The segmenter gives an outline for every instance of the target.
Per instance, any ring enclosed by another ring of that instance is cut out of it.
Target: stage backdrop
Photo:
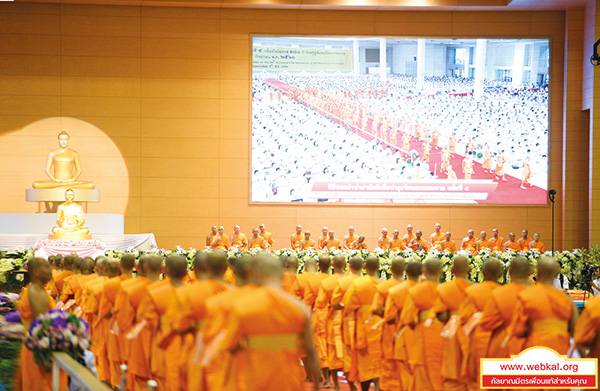
[[[210,225],[224,225],[229,234],[238,223],[246,234],[263,221],[274,234],[277,248],[286,246],[297,223],[317,234],[324,224],[335,230],[338,238],[346,234],[348,225],[355,225],[357,233],[367,235],[369,248],[374,248],[381,227],[404,229],[408,222],[429,234],[437,221],[459,241],[469,228],[491,231],[496,226],[503,237],[526,228],[540,233],[547,247],[550,241],[550,208],[546,206],[337,206],[250,205],[250,168],[252,35],[332,35],[470,37],[489,38],[508,37],[549,39],[551,56],[549,126],[549,187],[563,194],[563,159],[563,102],[565,75],[565,14],[561,12],[402,12],[172,8],[8,3],[0,6],[0,147],[3,151],[0,178],[0,213],[34,213],[37,206],[24,203],[24,190],[33,180],[44,179],[43,162],[48,151],[56,145],[50,133],[42,137],[24,132],[27,126],[49,118],[73,119],[97,128],[115,144],[127,168],[127,181],[104,181],[111,173],[99,171],[98,155],[82,154],[83,179],[98,182],[103,196],[103,205],[90,205],[90,212],[123,213],[118,198],[126,194],[125,233],[154,232],[161,247],[202,246]],[[576,246],[587,225],[582,229],[581,219],[563,225],[565,206],[579,214],[584,213],[576,198],[558,197],[556,243],[559,248]],[[28,150],[12,150],[5,137],[25,137],[21,145],[35,145],[36,157]],[[587,172],[573,168],[572,184],[587,180]],[[79,129],[73,128],[73,148],[82,152],[85,148],[74,143],[96,142],[75,137]],[[567,133],[580,128],[581,122],[567,118]],[[581,89],[581,78],[574,69],[572,92]],[[28,154],[23,167],[14,165],[16,155]],[[581,43],[567,49],[580,59]],[[576,34],[583,24],[574,22],[571,27]]]

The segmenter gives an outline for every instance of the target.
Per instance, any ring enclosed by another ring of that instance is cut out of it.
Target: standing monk
[[[598,332],[600,329],[600,297],[596,296],[588,301],[578,320],[575,329],[574,336],[575,343],[585,348],[589,348],[588,358],[593,358],[600,359],[600,338],[598,338]]]
[[[395,229],[394,231],[393,229],[393,237],[389,242],[387,250],[390,251],[402,251],[406,249],[406,245],[405,244],[404,239],[399,237],[399,230]]]
[[[371,255],[365,260],[365,268],[367,275],[355,279],[347,290],[344,299],[344,317],[352,317],[355,321],[356,328],[352,343],[352,362],[349,381],[359,381],[363,391],[368,391],[371,382],[373,381],[377,384],[380,373],[381,353],[381,330],[373,327],[381,317],[371,316],[370,311],[376,291],[376,287],[380,282],[376,275],[379,268],[379,258]]]
[[[297,256],[286,256],[283,260],[282,265],[284,265],[285,269],[282,280],[282,289],[288,293],[292,294],[292,288],[297,279],[297,274],[299,263]],[[279,261],[282,261],[281,257]]]
[[[356,278],[362,276],[363,260],[360,256],[356,255],[350,259],[349,264],[350,274],[340,278],[338,280],[331,299],[331,307],[334,311],[333,313],[334,323],[333,328],[334,338],[336,345],[336,352],[337,358],[343,358],[343,369],[347,380],[349,377],[352,361],[352,338],[354,334],[355,326],[355,321],[350,317],[343,317],[343,312],[345,295],[349,287]],[[354,381],[348,380],[351,391],[356,391]],[[340,340],[344,347],[340,348]],[[343,348],[343,352],[339,351]]]
[[[553,349],[560,355],[567,355],[570,344],[570,338],[573,333],[577,319],[577,309],[569,296],[554,287],[554,280],[559,271],[558,264],[551,256],[540,256],[537,267],[537,279],[536,284],[518,293],[518,300],[510,328],[512,337],[525,337],[524,349],[536,346],[544,346]]]
[[[291,237],[291,249],[299,249],[300,247],[300,241],[305,238],[302,232],[302,228],[301,224],[296,226],[296,231]]]
[[[506,161],[504,155],[504,151],[502,151],[497,155],[496,159],[495,176],[496,179],[501,179],[502,181],[506,181],[505,174],[505,169],[504,165]]]
[[[221,225],[218,229],[217,235],[214,236],[210,245],[211,249],[216,250],[225,250],[229,249],[230,245],[229,236],[224,233],[224,227]]]
[[[492,238],[490,239],[490,243],[492,252],[503,251],[504,249],[504,242],[505,244],[504,238],[500,237],[499,236],[499,232],[497,228],[492,229]]]
[[[528,160],[524,160],[523,162],[522,179],[522,183],[520,187],[522,189],[526,189],[526,186],[531,187],[532,186],[531,181],[531,169]]]
[[[473,162],[471,158],[471,153],[469,152],[467,156],[463,159],[462,166],[463,173],[465,181],[466,180],[471,180],[472,173],[473,169]]]
[[[350,226],[348,230],[349,232],[347,236],[346,234],[343,238],[343,249],[348,250],[351,248],[351,244],[358,239],[358,235],[355,235],[355,230],[353,226]]]
[[[210,247],[214,237],[217,235],[218,231],[217,226],[212,226],[211,228],[211,232],[210,234],[206,236],[206,246],[209,247]]]
[[[271,249],[274,243],[274,240],[272,236],[272,233],[266,231],[266,227],[264,223],[261,223],[259,227],[260,231],[260,236],[261,236],[267,241],[269,249],[270,247]]]
[[[472,284],[468,281],[468,276],[471,269],[468,258],[462,255],[458,255],[453,260],[452,272],[455,278],[442,284],[437,287],[438,298],[429,315],[430,320],[436,318],[445,324],[443,331],[442,358],[442,366],[441,373],[443,380],[443,386],[444,390],[466,390],[467,385],[462,374],[463,349],[466,344],[466,338],[460,325],[459,308],[466,296],[465,290]]]
[[[457,176],[455,171],[453,170],[452,165],[448,165],[448,169],[447,178],[449,180],[457,180]]]
[[[448,170],[450,163],[450,153],[448,149],[449,148],[444,148],[441,153],[441,157],[440,172],[445,174]]]
[[[456,152],[456,143],[457,141],[456,136],[453,132],[449,140],[449,150],[450,156],[452,156],[453,157]]]
[[[437,222],[434,226],[434,232],[430,234],[429,240],[430,248],[435,249],[439,251],[441,251],[441,244],[444,239],[445,235],[441,231],[441,224]]]
[[[487,357],[491,333],[477,325],[482,315],[484,308],[491,297],[493,290],[500,286],[497,282],[498,278],[503,274],[503,268],[502,263],[496,258],[490,257],[485,262],[482,269],[484,280],[482,283],[472,285],[466,289],[466,297],[461,306],[459,312],[463,325],[463,329],[469,340],[468,347],[465,353],[466,357],[464,370],[466,374],[466,381],[469,390],[475,390],[479,389],[480,359]]]
[[[498,288],[493,290],[485,306],[479,326],[482,330],[491,332],[487,357],[492,358],[510,358],[511,355],[516,355],[523,350],[524,338],[513,338],[507,346],[504,346],[504,342],[507,336],[507,331],[512,319],[516,306],[518,293],[529,286],[530,262],[524,256],[517,256],[511,262],[509,273],[511,282]]]
[[[467,237],[463,238],[461,244],[461,250],[469,251],[469,252],[473,254],[476,253],[476,244],[477,240],[474,236],[474,230],[469,228]]]
[[[396,378],[397,389],[402,391],[408,390],[412,382],[412,370],[409,364],[407,349],[414,347],[413,340],[413,332],[411,328],[406,326],[400,321],[400,317],[409,289],[417,284],[419,278],[422,272],[422,264],[418,261],[412,260],[406,267],[407,280],[396,285],[388,291],[384,312],[384,321],[389,325],[394,326],[393,353],[393,374]]]
[[[397,368],[394,358],[394,351],[393,347],[395,327],[381,320],[377,326],[381,331],[380,349],[382,354],[381,360],[381,366],[380,389],[386,391],[392,391],[397,390],[401,387],[396,374]],[[371,314],[380,317],[384,316],[385,305],[390,289],[404,281],[405,261],[404,257],[395,257],[392,261],[390,267],[392,274],[392,278],[385,281],[376,286],[376,291],[371,308]]]
[[[291,291],[290,293],[298,298],[298,299],[303,300],[307,286],[307,281],[310,276],[316,273],[317,269],[316,262],[314,258],[310,257],[305,260],[304,267],[304,272],[298,275],[295,282],[292,285]]]
[[[492,157],[493,155],[489,146],[488,144],[485,151],[484,152],[484,156],[482,166],[484,173],[491,173],[492,165]]]
[[[442,361],[442,339],[440,335],[443,325],[435,319],[427,328],[424,324],[429,317],[430,311],[438,299],[437,286],[443,269],[438,258],[428,257],[423,264],[423,274],[421,283],[409,288],[408,292],[400,318],[401,322],[414,330],[413,345],[409,352],[409,362],[413,372],[412,384],[409,389],[414,391],[429,390],[443,390],[441,373]]]
[[[30,284],[23,289],[20,301],[18,303],[18,307],[25,330],[28,331],[33,320],[39,316],[46,313],[56,307],[56,303],[46,292],[44,287],[52,278],[52,272],[49,263],[45,259],[36,257],[28,261],[27,265]],[[52,374],[50,366],[44,367],[39,365],[34,362],[33,352],[23,344],[20,356],[20,372],[22,389],[29,391],[52,391]],[[61,375],[62,388],[66,386],[66,377]]]
[[[240,227],[241,226],[237,225],[234,228],[234,233],[231,239],[231,245],[232,247],[236,247],[240,252],[244,252],[248,247],[248,241],[246,235],[240,232]]]
[[[382,233],[381,237],[379,237],[377,247],[385,251],[386,250],[388,249],[388,243],[390,242],[390,238],[388,236],[388,232],[387,228],[382,228],[381,234]]]

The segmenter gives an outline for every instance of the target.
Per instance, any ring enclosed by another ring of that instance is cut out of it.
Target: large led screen
[[[252,77],[251,202],[266,203],[351,203],[388,204],[433,203],[494,204],[545,204],[548,176],[549,41],[545,39],[463,39],[331,37],[272,37],[254,36]]]

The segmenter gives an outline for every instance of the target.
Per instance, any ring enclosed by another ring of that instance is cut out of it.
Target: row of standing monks
[[[479,388],[479,359],[509,357],[531,346],[546,346],[566,355],[573,335],[581,353],[598,358],[597,334],[600,329],[600,299],[591,299],[578,321],[577,311],[567,294],[553,287],[559,265],[550,257],[542,256],[538,262],[535,283],[530,276],[534,270],[526,258],[518,256],[510,263],[510,283],[502,286],[496,282],[503,272],[502,262],[491,257],[483,266],[484,282],[475,285],[467,280],[470,270],[468,257],[454,257],[453,280],[438,285],[442,270],[439,259],[428,257],[423,263],[396,258],[391,263],[392,279],[378,280],[379,260],[373,257],[320,256],[318,260],[308,259],[304,265],[304,273],[297,275],[298,259],[285,256],[278,260],[268,255],[244,256],[231,260],[228,269],[226,255],[218,252],[196,254],[193,272],[187,273],[187,259],[173,254],[165,260],[157,255],[142,256],[137,265],[138,277],[132,277],[136,259],[127,253],[121,260],[101,258],[96,261],[84,260],[74,269],[75,258],[54,261],[54,271],[46,260],[35,257],[29,264],[31,284],[25,288],[19,307],[26,327],[34,317],[53,307],[55,298],[88,320],[99,378],[117,388],[120,382],[120,364],[128,364],[127,381],[129,390],[146,389],[147,380],[157,380],[160,390],[303,390],[305,377],[318,387],[339,387],[337,374],[342,370],[351,388],[367,390],[373,382],[380,390],[470,390]],[[26,348],[21,360],[23,390],[50,390],[49,373],[35,365]],[[166,265],[166,278],[160,278]],[[282,273],[282,263],[288,270]]]

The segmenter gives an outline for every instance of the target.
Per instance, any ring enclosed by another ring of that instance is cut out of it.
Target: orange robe
[[[412,344],[415,344],[409,351],[409,362],[413,371],[412,383],[410,389],[415,391],[436,390],[442,390],[443,385],[441,373],[442,365],[442,339],[440,335],[443,325],[435,319],[430,327],[425,327],[424,323],[438,298],[437,284],[430,281],[424,281],[408,289],[408,294],[400,318],[401,323],[408,325],[415,324]]]
[[[308,241],[306,240],[301,241],[301,248],[302,250],[306,250],[310,248],[315,249],[316,249],[315,244],[316,243],[314,239],[309,239]]]
[[[344,317],[353,317],[355,321],[356,327],[352,342],[352,364],[348,380],[362,382],[379,377],[381,366],[381,329],[371,327],[381,319],[379,316],[371,316],[371,308],[376,291],[376,287],[379,283],[378,279],[367,275],[355,279],[347,290],[344,300],[345,304],[343,314]]]
[[[527,252],[530,250],[529,247],[529,243],[533,241],[533,239],[529,238],[523,240],[521,237],[519,240],[517,240],[520,244],[521,248],[521,251]]]
[[[240,298],[233,305],[229,318],[227,330],[228,334],[225,346],[245,363],[243,375],[246,379],[247,391],[296,391],[304,389],[304,371],[300,365],[299,357],[303,355],[300,345],[301,336],[308,321],[307,317],[298,304],[294,302],[285,293],[269,287],[260,287]],[[235,375],[229,372],[224,375],[227,380]]]
[[[466,390],[467,385],[462,372],[462,365],[464,354],[464,350],[467,344],[467,339],[463,332],[462,327],[457,327],[455,333],[443,339],[442,350],[442,366],[441,373],[443,380],[444,390]],[[466,289],[472,284],[467,280],[456,276],[455,278],[437,286],[438,298],[429,316],[430,318],[434,318],[437,314],[448,311],[450,317],[447,323],[448,327],[453,324],[460,325],[459,307],[466,297]]]
[[[447,251],[451,253],[452,253],[456,252],[457,246],[456,248],[456,244],[454,241],[450,240],[451,241],[443,241],[442,244],[442,251]]]
[[[398,384],[398,390],[404,391],[409,389],[412,382],[412,370],[409,364],[409,355],[407,351],[409,348],[414,347],[413,340],[413,330],[402,323],[400,317],[409,289],[417,284],[416,282],[409,280],[400,283],[389,289],[385,305],[383,321],[388,322],[394,319],[394,324],[392,326],[394,330],[393,346],[393,357],[395,364],[396,371],[392,372],[396,378],[396,384]]]
[[[442,172],[446,172],[448,169],[450,163],[449,156],[449,150],[447,149],[443,149],[441,153],[441,160],[440,171]]]
[[[527,184],[531,186],[531,170],[530,166],[528,162],[523,162],[522,178],[522,186]]]
[[[106,347],[106,335],[109,330],[106,323],[101,323],[97,324],[96,320],[104,284],[109,279],[105,276],[96,276],[96,278],[89,280],[83,287],[80,301],[83,316],[87,321],[90,327],[91,345],[90,350],[94,353],[98,378],[102,381],[109,381],[110,377],[110,371]]]
[[[455,171],[453,169],[449,169],[447,177],[447,179],[452,180],[457,180],[457,176]]]
[[[264,232],[266,233],[260,233],[259,235],[264,238],[267,243],[268,243],[268,247],[272,247],[272,246],[274,243],[273,236],[272,238],[272,233],[268,232]]]
[[[490,239],[490,245],[491,245],[490,249],[494,252],[499,251],[503,251],[504,247],[503,247],[505,242],[504,238],[500,237],[496,238],[498,239],[491,238],[493,239]]]
[[[521,244],[517,241],[513,241],[511,242],[509,241],[505,243],[506,251],[519,252],[523,249],[521,249]]]
[[[350,236],[351,235],[345,235],[343,239],[343,248],[345,249],[349,249],[351,248],[351,244],[355,241],[358,240],[359,236],[358,235],[354,235]]]
[[[302,233],[300,234],[294,234],[292,240],[292,245],[293,249],[299,249],[300,247],[300,240],[301,242],[304,238],[304,234]]]
[[[326,234],[325,236],[321,236],[319,237],[317,242],[317,246],[319,250],[323,249],[323,247],[325,243],[328,239],[328,237]]]
[[[341,325],[339,331],[335,325],[334,326],[333,330],[336,343],[336,349],[340,348],[337,343],[341,338],[343,346],[343,369],[345,373],[349,373],[351,369],[351,364],[352,352],[351,347],[352,339],[355,329],[355,320],[351,317],[344,317],[342,308],[339,310],[334,310],[334,318],[341,319]],[[331,306],[332,308],[338,304],[345,304],[346,293],[352,282],[359,276],[352,274],[350,274],[338,279],[331,300]]]
[[[303,300],[306,288],[307,288],[307,281],[310,276],[314,275],[314,273],[309,273],[306,272],[296,275],[296,278],[292,285],[291,291],[290,293],[298,298],[298,299]]]
[[[504,154],[500,153],[502,154],[497,155],[495,172],[496,176],[500,177],[504,177],[505,173],[505,167],[504,169],[505,159]]]
[[[544,243],[538,241],[536,242],[530,243],[530,249],[534,250],[538,250],[539,252],[543,254],[545,251]]]
[[[227,283],[233,286],[237,285],[236,284],[236,278],[235,274],[231,268],[229,267],[228,267],[224,275],[223,280]]]
[[[513,282],[497,288],[492,291],[491,296],[485,305],[482,317],[479,326],[481,329],[492,333],[490,339],[487,357],[492,358],[510,358],[511,355],[516,355],[523,350],[524,338],[512,338],[507,346],[502,346],[507,336],[507,331],[512,319],[516,306],[518,293],[527,287],[522,285]]]
[[[53,281],[56,288],[56,292],[52,292],[53,295],[58,295],[62,293],[63,288],[64,284],[64,280],[68,277],[75,274],[73,273],[75,272],[68,270],[64,270],[58,274]]]
[[[367,245],[366,242],[359,243],[358,240],[356,240],[350,244],[350,249],[357,250],[365,250],[367,249]]]
[[[327,368],[326,335],[323,322],[318,321],[323,318],[322,311],[315,311],[314,305],[319,293],[320,286],[322,281],[330,277],[330,275],[326,273],[311,274],[307,279],[307,286],[304,291],[303,301],[312,310],[311,324],[315,338],[315,344],[319,356],[321,368]]]
[[[385,251],[386,250],[388,249],[388,245],[390,241],[390,238],[386,236],[387,237],[380,237],[378,241],[378,247]]]
[[[436,235],[435,232],[430,235],[431,243],[436,250],[441,251],[442,249],[442,243],[445,239],[445,234],[441,232],[437,234]]]
[[[455,136],[453,135],[452,135],[449,141],[449,151],[452,155],[453,154],[456,152],[456,141],[457,141]]]
[[[596,337],[600,328],[600,297],[596,296],[588,301],[585,307],[577,321],[574,334],[574,339],[577,344],[588,344],[592,343],[588,356],[590,358],[600,359],[600,338]]]
[[[287,292],[293,294],[292,291],[293,286],[297,279],[297,275],[292,273],[288,271],[284,271],[281,283],[282,289]]]
[[[324,243],[324,248],[331,249],[341,249],[342,247],[341,241],[339,239],[335,238],[334,239],[328,240]]]
[[[398,369],[393,356],[394,351],[393,346],[395,326],[385,323],[381,323],[377,328],[381,330],[380,348],[382,356],[381,366],[380,387],[384,390],[396,390],[401,386],[395,373]],[[401,281],[392,278],[381,283],[376,286],[376,290],[370,310],[372,314],[379,310],[384,310],[389,291],[393,287],[399,284]]]
[[[238,250],[242,251],[243,250],[247,250],[248,246],[248,241],[246,235],[242,233],[240,233],[236,236],[232,237],[231,242],[232,240],[232,246],[238,248]]]
[[[492,153],[490,149],[489,148],[484,151],[484,158],[483,160],[482,167],[484,170],[491,171],[492,165]]]
[[[95,324],[96,329],[110,330],[115,321],[113,312],[115,305],[117,296],[120,290],[121,282],[132,278],[128,275],[123,274],[120,276],[112,278],[105,281],[99,303]],[[121,354],[119,342],[119,337],[114,332],[108,331],[104,337],[104,341],[108,359],[110,378],[110,384],[114,387],[120,386],[120,366],[123,361]]]
[[[468,157],[463,160],[462,165],[464,179],[469,180],[471,179],[473,167],[473,161],[469,158]]]
[[[261,248],[264,250],[268,249],[269,246],[268,243],[263,237],[259,236],[255,239],[252,236],[250,244],[250,248]]]
[[[409,247],[414,251],[418,251],[422,250],[426,252],[429,251],[429,245],[425,239],[421,238],[422,239],[415,240],[413,245]]]
[[[230,245],[230,240],[228,235],[224,234],[221,237],[221,239],[217,241],[214,245],[211,245],[211,249],[216,249],[225,250],[229,249]]]
[[[465,237],[462,242],[461,245],[461,250],[465,250],[471,252],[469,253],[475,254],[476,252],[476,245],[477,241],[476,241],[475,237],[468,239],[468,237]]]
[[[319,286],[317,297],[314,304],[313,321],[315,340],[315,344],[320,360],[322,368],[338,369],[342,369],[343,365],[343,348],[341,344],[341,338],[337,342],[334,337],[334,322],[337,327],[341,327],[341,310],[338,314],[334,314],[334,311],[331,307],[331,299],[339,278],[344,276],[336,273],[321,280]],[[338,344],[339,351],[336,351],[336,341]],[[338,315],[334,320],[334,315]]]
[[[488,356],[488,349],[491,336],[491,332],[476,325],[469,332],[465,331],[469,338],[469,344],[465,355],[463,372],[466,374],[466,380],[469,389],[479,389],[479,381],[480,359]],[[481,283],[472,285],[465,290],[467,296],[460,307],[459,312],[464,326],[469,326],[469,323],[475,323],[475,317],[480,316],[491,296],[494,289],[498,288],[500,285],[492,281],[484,281]]]
[[[492,247],[492,245],[490,241],[486,239],[487,240],[482,240],[480,239],[477,243],[478,251],[480,251],[486,249],[490,250]]]
[[[391,251],[402,251],[406,249],[407,248],[405,244],[405,242],[403,238],[399,238],[397,239],[393,239],[390,241],[388,250]]]
[[[562,292],[552,287],[538,283],[519,292],[517,303],[510,328],[512,337],[521,336],[529,324],[529,331],[524,344],[523,349],[535,346],[545,346],[553,349],[561,355],[566,355],[570,345],[570,335],[568,331],[568,324],[572,316],[573,304],[570,298]]]
[[[202,329],[207,317],[206,300],[210,297],[230,289],[228,285],[215,280],[204,280],[178,288],[175,296],[168,306],[166,317],[170,323],[169,327],[172,333],[186,334],[180,354],[180,364],[184,369],[187,375],[187,390],[207,390],[205,369],[200,364],[198,355],[201,353]]]
[[[408,235],[408,233],[403,236],[404,244],[408,249],[410,243],[412,240],[412,239],[416,238],[416,234],[412,233],[414,234]]]

